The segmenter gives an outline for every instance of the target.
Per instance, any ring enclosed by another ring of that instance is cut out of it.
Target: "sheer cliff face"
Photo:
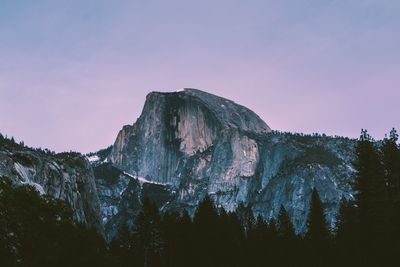
[[[351,198],[352,190],[350,184],[352,175],[351,162],[353,158],[354,141],[344,138],[334,138],[322,136],[304,136],[296,134],[285,134],[273,132],[254,112],[231,101],[194,89],[185,89],[184,91],[169,93],[149,93],[142,114],[134,125],[124,127],[120,132],[108,157],[108,161],[135,179],[164,184],[168,197],[159,203],[163,210],[186,209],[192,212],[203,197],[207,194],[211,195],[216,204],[230,211],[235,210],[241,202],[252,207],[253,211],[267,219],[277,216],[281,205],[285,205],[299,233],[304,230],[310,202],[311,191],[313,187],[317,188],[325,205],[329,219],[333,224],[340,198]],[[121,207],[130,203],[134,194],[123,194],[127,189],[120,188],[119,207],[114,208],[115,214],[106,219],[111,222],[123,221],[126,216]],[[135,193],[140,195],[143,191],[139,190]]]
[[[152,93],[148,95],[142,115],[133,126],[125,126],[120,132],[114,145],[110,160],[113,164],[123,170],[155,181],[179,185],[183,175],[190,171],[195,173],[198,178],[202,178],[223,172],[223,177],[212,177],[213,179],[229,183],[241,176],[248,177],[253,176],[259,157],[258,144],[244,133],[267,133],[272,130],[253,112],[228,100],[221,98],[193,89],[186,89],[185,91],[173,93]],[[187,169],[187,162],[194,157],[198,159],[199,163],[190,170]],[[219,160],[224,164],[215,164]],[[221,166],[224,170],[220,170]]]
[[[100,209],[95,180],[92,168],[87,160],[81,155],[74,153],[65,153],[54,155],[33,150],[25,147],[16,146],[11,148],[0,147],[0,176],[5,176],[11,179],[15,185],[27,184],[33,186],[41,194],[46,194],[58,199],[64,200],[69,204],[72,209],[75,220],[79,222],[85,223],[96,228],[101,232],[103,228],[100,219]]]

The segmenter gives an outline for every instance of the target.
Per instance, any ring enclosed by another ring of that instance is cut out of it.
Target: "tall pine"
[[[307,225],[307,231],[306,238],[309,243],[311,250],[311,259],[319,265],[324,266],[331,262],[329,258],[330,242],[330,237],[329,226],[325,216],[323,207],[318,191],[314,188],[312,192],[311,201],[311,205]]]
[[[398,144],[397,144],[399,136],[393,127],[388,137],[387,135],[383,141],[382,148],[382,161],[384,168],[385,174],[385,178],[389,191],[391,201],[392,200],[396,199],[400,191],[400,165],[399,167],[400,159],[400,154]]]
[[[135,254],[136,262],[138,266],[150,267],[151,266],[159,266],[162,264],[164,253],[164,241],[163,234],[161,230],[161,220],[158,208],[155,203],[145,196],[142,201],[143,207],[135,222],[133,234],[133,247]]]
[[[280,265],[285,266],[292,266],[296,263],[292,261],[298,261],[298,258],[293,255],[293,253],[296,249],[297,238],[294,227],[291,221],[291,219],[287,211],[282,204],[278,217],[277,232],[277,248],[276,254],[277,258],[281,259]],[[288,252],[291,257],[288,257]]]
[[[325,217],[324,210],[318,191],[314,188],[312,192],[310,212],[308,217],[307,230],[307,239],[311,241],[314,245],[318,246],[326,244],[326,243],[330,238],[329,226],[327,221]]]
[[[387,210],[388,206],[387,197],[388,197],[384,171],[380,158],[376,144],[366,130],[362,130],[361,135],[356,147],[356,153],[357,159],[355,164],[356,174],[355,189],[357,193],[356,198],[356,204],[358,208],[360,239],[360,247],[362,250],[362,254],[366,255],[363,264],[367,264],[373,262],[378,264],[377,260],[383,258],[385,241],[387,237]]]
[[[400,210],[400,149],[398,143],[399,136],[394,128],[393,128],[388,136],[386,136],[382,143],[381,153],[384,170],[385,180],[387,187],[389,202],[386,206],[385,212],[387,217],[388,223],[387,227],[388,233],[388,238],[386,239],[386,243],[388,258],[395,258],[400,250]]]
[[[193,266],[214,266],[218,264],[219,258],[219,253],[218,251],[220,243],[219,221],[217,209],[215,208],[214,203],[211,198],[207,195],[199,205],[195,213],[193,221],[194,238],[196,241],[194,244],[194,251],[202,255],[194,260],[196,261],[189,263]]]

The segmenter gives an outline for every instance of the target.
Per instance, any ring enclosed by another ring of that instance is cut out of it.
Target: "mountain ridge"
[[[229,211],[235,211],[241,203],[252,208],[254,213],[268,219],[276,217],[282,204],[286,207],[298,232],[304,232],[311,191],[315,186],[321,193],[321,197],[327,208],[327,216],[331,224],[335,224],[335,219],[340,199],[351,198],[353,193],[350,185],[352,178],[351,162],[354,157],[353,152],[355,141],[347,138],[336,138],[319,135],[312,136],[280,133],[272,130],[258,115],[246,108],[229,100],[212,95],[196,89],[184,89],[183,91],[166,93],[152,92],[148,95],[141,115],[133,125],[127,125],[120,131],[106,161],[131,176],[165,184],[171,194],[159,203],[164,210],[188,210],[192,215],[196,206],[205,195],[210,195],[217,205]],[[121,193],[117,206],[113,206],[115,213],[106,220],[113,223],[113,227],[105,225],[107,230],[116,227],[116,220],[120,224],[128,222],[132,224],[133,212],[122,214],[118,206],[127,208],[133,200]],[[129,195],[140,205],[141,190],[137,190],[135,195]]]
[[[282,205],[286,208],[298,233],[304,233],[313,188],[319,191],[330,224],[334,225],[341,198],[351,199],[354,193],[351,186],[354,171],[351,164],[354,159],[355,140],[342,137],[331,137],[323,135],[304,135],[274,131],[254,112],[232,101],[194,89],[186,89],[179,92],[164,93],[156,92],[149,93],[141,115],[133,125],[124,125],[112,146],[94,153],[87,154],[87,160],[77,153],[47,153],[15,144],[15,147],[1,146],[0,151],[0,175],[10,176],[16,184],[31,184],[41,192],[66,201],[73,210],[75,220],[96,227],[101,233],[104,229],[109,241],[115,236],[122,225],[132,225],[141,208],[141,198],[147,194],[156,202],[161,211],[188,211],[192,216],[198,204],[206,195],[210,196],[218,207],[222,207],[228,211],[235,211],[242,205],[250,208],[256,216],[260,215],[266,220],[276,218]]]

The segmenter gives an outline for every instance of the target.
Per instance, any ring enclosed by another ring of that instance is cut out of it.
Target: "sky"
[[[134,123],[140,114],[147,94],[152,91],[174,91],[180,88],[196,88],[231,99],[254,110],[274,130],[310,133],[315,132],[353,137],[358,137],[361,128],[367,128],[375,138],[381,138],[393,127],[400,128],[400,0],[254,0],[240,1],[232,0],[170,1],[78,0],[0,0],[0,133],[12,136],[30,146],[45,147],[58,152],[71,150],[85,153],[103,148],[113,143],[123,125]]]

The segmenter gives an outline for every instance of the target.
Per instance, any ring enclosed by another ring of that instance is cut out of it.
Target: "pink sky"
[[[18,1],[4,0],[0,7],[0,132],[24,141],[31,146],[47,147],[56,151],[73,150],[84,152],[94,151],[113,143],[117,133],[124,124],[132,124],[140,114],[147,93],[151,91],[171,91],[185,87],[196,88],[229,98],[254,110],[274,129],[309,133],[316,132],[357,137],[361,128],[367,128],[377,138],[381,138],[393,127],[400,128],[400,52],[400,2],[387,0],[322,1],[310,0],[288,1],[200,1],[158,1],[136,3],[129,1],[84,1],[72,0],[61,4],[54,1]]]

